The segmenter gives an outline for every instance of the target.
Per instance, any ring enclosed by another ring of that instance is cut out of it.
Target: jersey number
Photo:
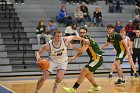
[[[57,52],[57,56],[61,56],[62,54],[62,52],[58,53]]]

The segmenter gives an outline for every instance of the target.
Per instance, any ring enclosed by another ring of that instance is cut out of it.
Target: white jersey
[[[128,38],[130,37],[126,36],[124,40],[124,43],[125,41],[128,46]]]
[[[51,40],[49,41],[50,47],[49,57],[51,61],[58,63],[66,62],[68,60],[67,49],[63,36],[61,40],[60,46],[56,48],[53,43],[55,43]]]

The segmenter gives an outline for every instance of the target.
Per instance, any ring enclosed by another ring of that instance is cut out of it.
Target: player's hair
[[[55,22],[52,20],[47,21],[53,23]]]
[[[83,27],[82,27],[79,29],[79,33],[81,29],[85,30],[87,34],[88,29],[87,31],[87,28]]]
[[[107,25],[107,28],[113,28],[115,27],[111,24]]]
[[[58,33],[63,33],[61,31],[57,30],[55,30],[54,35],[54,36]]]
[[[124,28],[120,30],[120,32],[124,31],[125,33],[126,31]]]
[[[40,26],[42,21],[44,23],[46,22],[44,20],[40,20],[39,23]]]

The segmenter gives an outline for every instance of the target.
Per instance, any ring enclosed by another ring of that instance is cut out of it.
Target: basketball
[[[44,71],[49,69],[50,65],[50,64],[47,60],[43,59],[41,59],[37,61],[37,64],[40,70]]]

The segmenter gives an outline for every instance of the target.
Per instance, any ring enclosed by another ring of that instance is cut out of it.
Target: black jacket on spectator
[[[46,33],[46,26],[45,25],[41,26],[39,25],[35,28],[40,31],[38,32],[35,33],[38,34]]]
[[[80,6],[80,8],[83,13],[87,13],[87,15],[83,17],[86,18],[89,16],[88,8],[86,6],[82,7],[84,6]]]

